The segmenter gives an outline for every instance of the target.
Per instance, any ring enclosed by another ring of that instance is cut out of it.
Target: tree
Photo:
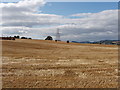
[[[69,40],[67,40],[67,43],[69,43]]]
[[[20,37],[21,36],[17,36],[15,37],[19,39]]]
[[[52,40],[54,39],[50,36],[46,36],[48,37],[44,40]]]
[[[19,39],[21,37],[19,36],[15,36],[13,37]]]

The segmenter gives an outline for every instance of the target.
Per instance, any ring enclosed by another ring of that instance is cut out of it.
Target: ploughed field
[[[75,43],[57,42],[53,41],[35,40],[23,40],[19,39],[17,40],[3,40],[2,43],[3,47],[2,48],[2,78],[3,88],[117,88],[118,86],[118,47],[115,45],[107,45],[87,44],[79,44]]]

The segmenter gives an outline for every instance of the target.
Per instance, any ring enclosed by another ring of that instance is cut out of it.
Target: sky
[[[49,2],[45,5],[46,6],[42,8],[43,13],[45,13],[54,14],[52,13],[60,15],[66,15],[64,16],[73,14],[78,13],[96,13],[100,12],[104,10],[109,10],[116,9],[118,8],[117,4],[118,6],[118,3],[108,2],[63,2],[65,3],[61,2]]]
[[[119,0],[44,0],[47,2],[119,2]],[[2,2],[17,2],[21,0],[19,0],[0,0]]]
[[[14,0],[3,0],[0,4],[0,9],[2,9],[2,11],[0,14],[2,18],[2,22],[0,22],[0,24],[2,27],[1,31],[3,36],[12,36],[17,35],[31,37],[35,39],[45,39],[48,35],[52,36],[55,40],[56,34],[56,30],[59,29],[60,31],[61,40],[66,41],[66,40],[75,41],[91,41],[108,40],[113,40],[118,39],[118,5],[117,1],[115,2],[72,2],[72,0],[69,2],[47,2],[43,0],[19,0],[15,2]]]

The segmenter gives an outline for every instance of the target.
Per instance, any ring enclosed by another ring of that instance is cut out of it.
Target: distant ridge
[[[84,41],[80,42],[76,41],[71,41],[74,43],[83,43],[96,44],[101,44],[114,45],[120,45],[120,40],[102,40],[98,41]]]

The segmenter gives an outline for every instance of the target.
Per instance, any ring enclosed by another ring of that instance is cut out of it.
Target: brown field
[[[23,40],[19,39],[21,40],[9,41],[11,40],[6,40],[2,41],[3,48],[2,51],[2,66],[2,74],[3,88],[117,88],[118,86],[118,47],[115,45],[109,45],[81,44],[73,43],[57,42],[53,41],[35,40]]]

